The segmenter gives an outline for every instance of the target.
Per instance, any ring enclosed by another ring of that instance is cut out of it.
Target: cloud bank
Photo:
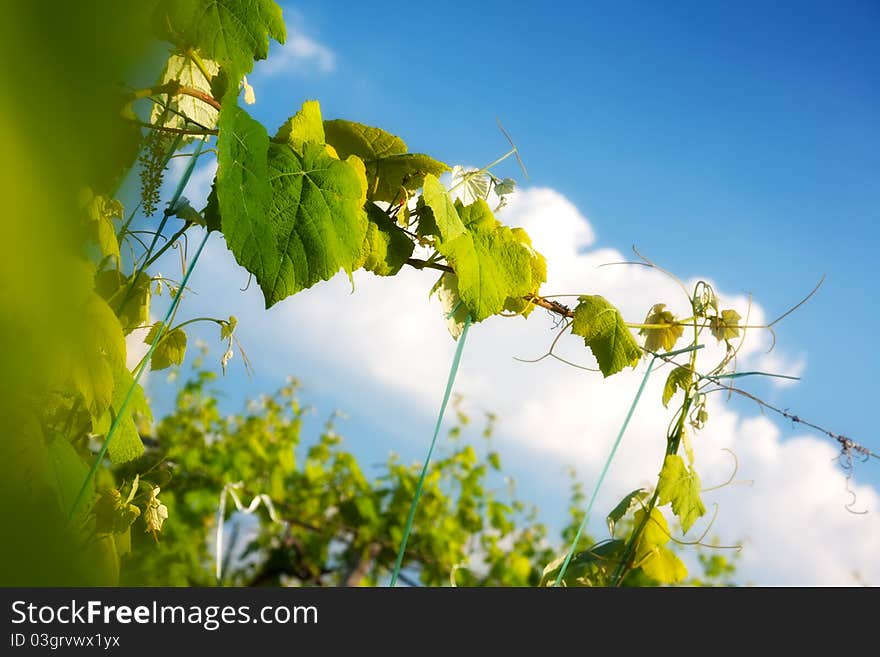
[[[287,19],[287,38],[284,45],[272,53],[268,59],[257,64],[256,74],[268,77],[287,75],[320,74],[328,74],[335,71],[337,56],[333,50],[312,36],[308,35],[304,29],[304,21],[300,15],[296,14],[291,18]]]
[[[355,274],[354,289],[343,274],[264,311],[256,284],[243,294],[238,292],[248,277],[234,262],[221,238],[213,238],[191,284],[201,293],[187,301],[193,312],[237,313],[241,320],[241,335],[257,368],[274,368],[304,377],[310,386],[337,393],[339,405],[392,435],[405,436],[415,445],[426,445],[454,350],[437,303],[426,301],[434,278],[426,272],[405,271],[390,281],[362,271]],[[733,469],[732,451],[739,460],[738,480],[751,480],[751,485],[732,485],[703,495],[708,508],[718,503],[720,514],[710,534],[725,544],[743,542],[738,577],[743,582],[771,585],[815,585],[880,584],[880,497],[872,486],[854,486],[859,506],[875,512],[866,516],[848,514],[845,474],[836,462],[834,445],[814,435],[782,435],[779,426],[765,416],[739,413],[720,398],[710,400],[710,422],[693,437],[697,467],[706,488],[727,481]],[[544,352],[555,335],[553,319],[538,309],[529,320],[494,318],[471,328],[456,386],[471,404],[500,414],[494,445],[510,460],[523,464],[520,477],[548,494],[537,501],[543,508],[566,505],[567,499],[558,497],[563,468],[572,465],[590,490],[644,373],[646,363],[608,379],[549,359],[527,365],[512,357],[534,357]],[[641,321],[653,303],[664,302],[678,315],[687,314],[688,304],[678,284],[657,270],[632,266],[599,266],[631,258],[615,249],[595,247],[595,234],[589,221],[565,197],[550,188],[530,188],[516,193],[501,217],[507,224],[524,226],[550,265],[546,294],[602,294],[618,306],[627,319]],[[604,536],[602,519],[619,498],[637,486],[654,484],[663,457],[666,429],[672,415],[659,402],[666,369],[652,376],[597,501],[593,535]],[[740,370],[766,368],[785,373],[802,373],[806,356],[789,357],[777,350],[767,357],[770,335],[752,331],[739,359]],[[763,308],[742,295],[730,295],[715,287],[724,307],[734,307],[754,325],[768,320]],[[579,337],[569,335],[560,341],[560,353],[577,363],[595,365]],[[395,419],[404,406],[423,420],[419,426],[402,426]],[[712,364],[722,351],[710,338],[700,362]],[[706,525],[706,517],[685,538],[694,540]],[[191,199],[205,191],[192,184]]]

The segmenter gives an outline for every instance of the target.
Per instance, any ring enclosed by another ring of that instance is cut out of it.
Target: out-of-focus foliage
[[[0,516],[8,530],[0,544],[0,584],[112,583],[117,555],[106,539],[79,543],[77,523],[67,525],[64,508],[85,478],[84,465],[76,453],[84,448],[57,436],[51,416],[60,417],[69,403],[54,393],[72,383],[100,407],[112,394],[111,362],[96,352],[95,318],[108,316],[93,291],[92,270],[82,255],[88,233],[96,228],[82,191],[87,187],[97,194],[112,192],[128,165],[134,161],[141,131],[119,117],[123,90],[118,84],[127,78],[147,47],[146,15],[140,4],[100,0],[84,3],[44,2],[5,3],[0,27],[0,125],[0,194],[4,200],[0,236],[5,251],[0,263],[0,429]],[[72,424],[81,421],[77,412],[66,415]]]
[[[419,473],[418,464],[406,465],[393,455],[385,462],[363,466],[349,450],[337,430],[338,416],[331,417],[315,439],[302,434],[306,408],[300,400],[295,379],[274,394],[249,403],[244,414],[223,414],[211,389],[215,374],[197,368],[178,394],[176,409],[160,422],[144,456],[114,470],[118,481],[132,481],[138,472],[148,472],[151,479],[162,482],[162,496],[169,518],[157,543],[138,520],[132,527],[133,553],[122,561],[121,582],[130,585],[209,585],[218,583],[214,573],[218,506],[223,487],[240,483],[235,492],[245,507],[257,495],[267,495],[275,508],[277,522],[263,505],[247,518],[227,505],[224,534],[222,585],[371,585],[387,583]],[[494,416],[488,415],[482,437],[469,444],[471,421],[460,403],[445,451],[431,466],[406,556],[403,575],[407,583],[438,586],[535,586],[562,543],[550,538],[536,508],[517,498],[512,480],[504,476],[501,459],[491,444]],[[733,569],[723,555],[712,553],[705,561],[703,578],[690,583],[713,584],[730,575]],[[580,485],[573,484],[569,524],[562,530],[561,541],[570,542],[582,517],[585,499]],[[623,585],[657,585],[642,569],[631,571]]]

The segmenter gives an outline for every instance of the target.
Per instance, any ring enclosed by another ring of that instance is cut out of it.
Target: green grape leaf
[[[456,165],[452,170],[451,190],[453,190],[458,199],[465,205],[469,205],[478,199],[486,200],[490,189],[490,179],[487,173],[478,169],[472,169],[466,170],[460,166]]]
[[[83,310],[83,324],[78,328],[78,339],[73,343],[77,349],[68,354],[70,375],[72,384],[82,397],[85,406],[92,415],[97,416],[104,412],[110,404],[113,396],[114,378],[114,368],[124,366],[126,356],[125,339],[118,319],[104,299],[93,293],[88,299]]]
[[[277,245],[269,212],[272,190],[268,177],[268,157],[269,137],[263,126],[234,104],[223,105],[219,118],[218,153],[218,167],[212,194],[216,202],[209,197],[206,219],[209,227],[219,223],[229,248],[239,264],[259,278],[274,264]]]
[[[438,176],[450,169],[447,165],[423,154],[407,153],[407,146],[403,140],[378,128],[343,120],[329,120],[324,122],[325,139],[343,159],[355,154],[364,162],[367,178],[367,195],[369,200],[375,201],[398,202],[405,200],[406,194],[421,187],[427,175]]]
[[[368,183],[368,196],[371,200],[393,202],[401,202],[407,198],[408,193],[416,190],[421,187],[426,176],[430,174],[437,176],[449,170],[447,165],[434,159],[427,155],[418,153],[407,153],[374,160],[365,160]]]
[[[692,372],[689,367],[680,366],[670,372],[665,383],[662,395],[662,402],[664,407],[668,407],[669,402],[675,394],[678,389],[685,391],[691,383],[692,377]]]
[[[47,443],[47,453],[55,475],[55,488],[58,498],[59,506],[65,514],[71,509],[82,485],[87,477],[89,466],[77,452],[70,442],[60,437],[57,437]],[[93,480],[88,486],[84,495],[84,501],[89,502],[95,493]],[[90,505],[86,503],[78,507],[78,516],[84,516],[88,512]]]
[[[355,268],[363,268],[377,275],[384,276],[395,275],[412,255],[414,248],[414,243],[405,232],[390,219],[384,211],[372,203],[367,203],[366,208],[368,221],[366,234],[361,255]]]
[[[538,295],[542,283],[546,282],[547,272],[547,263],[545,257],[533,249],[530,237],[524,229],[518,227],[512,229],[512,233],[518,241],[526,247],[530,254],[532,288],[529,293],[533,295]],[[521,314],[525,317],[529,316],[536,306],[522,297],[509,297],[505,302],[504,309],[510,312]]]
[[[92,195],[90,189],[87,193],[90,197],[85,206],[87,232],[89,239],[99,247],[102,258],[109,256],[114,258],[116,262],[120,262],[120,249],[113,220],[123,218],[123,207],[118,200],[99,195]]]
[[[201,100],[187,94],[177,94],[169,97],[160,97],[163,103],[167,102],[168,111],[159,103],[153,103],[150,119],[151,123],[177,129],[194,128],[193,123],[205,129],[216,129],[219,114],[216,108]],[[182,85],[212,95],[210,80],[204,74],[189,56],[172,54],[167,61],[159,82],[160,86],[175,81]],[[208,74],[213,78],[219,72],[219,65],[211,59],[203,58],[202,62]],[[191,141],[194,137],[183,135],[183,143]]]
[[[467,231],[465,227],[448,192],[436,176],[430,174],[425,177],[422,195],[419,202],[419,234],[424,236],[435,235],[445,242],[450,242]]]
[[[600,586],[607,585],[611,575],[619,563],[626,546],[626,541],[618,539],[613,539],[594,545],[587,549],[574,555],[570,561],[562,582],[569,586]],[[540,586],[544,587],[554,585],[567,554],[562,554],[547,565],[543,571]]]
[[[669,325],[662,328],[642,328],[638,334],[646,336],[645,349],[652,352],[665,351],[671,351],[683,333],[684,327],[679,324],[675,324],[675,316],[669,311],[664,309],[666,304],[658,303],[649,310],[644,323],[650,325]]]
[[[93,510],[96,521],[96,532],[100,534],[122,533],[127,531],[135,520],[140,516],[141,512],[140,508],[123,499],[121,493],[116,489],[110,489],[102,494],[95,503]]]
[[[106,411],[93,425],[93,432],[106,435],[110,428],[113,418],[121,407],[130,388],[135,386],[128,405],[119,421],[108,448],[111,461],[116,464],[127,462],[143,455],[144,447],[138,433],[135,417],[140,416],[149,421],[153,418],[141,385],[135,383],[131,374],[125,366],[121,365],[115,368],[114,373],[115,382],[110,410]]]
[[[219,161],[215,186],[222,229],[237,261],[255,276],[264,294],[267,309],[281,300],[322,280],[327,280],[343,268],[349,275],[358,264],[367,230],[367,218],[364,210],[366,179],[363,164],[356,156],[341,161],[329,153],[324,144],[311,141],[302,141],[302,151],[295,150],[289,142],[269,142],[265,129],[236,106],[229,110],[225,106],[220,116]],[[310,104],[300,112],[301,124],[311,124],[318,107]],[[207,213],[211,221],[213,211]]]
[[[458,279],[456,275],[451,273],[444,273],[431,290],[431,296],[437,293],[448,330],[454,340],[458,340],[463,331],[465,322],[469,313],[467,307],[462,301],[458,291]]]
[[[324,130],[326,137],[326,142],[333,146],[342,158],[352,155],[356,155],[365,161],[379,159],[406,153],[408,149],[406,143],[400,138],[381,129],[353,122],[338,119],[324,121]]]
[[[738,312],[732,309],[726,309],[721,311],[721,316],[713,316],[710,320],[710,330],[714,337],[719,341],[728,341],[737,337],[740,335],[740,328],[739,324],[741,317]]]
[[[456,205],[456,210],[467,231],[450,241],[442,241],[437,246],[438,251],[444,255],[458,277],[458,291],[474,322],[478,322],[503,310],[507,298],[524,296],[532,290],[531,253],[512,230],[496,220],[485,201],[478,200],[469,206]]]
[[[579,303],[575,310],[572,325],[572,332],[584,338],[586,346],[590,348],[596,359],[604,377],[614,374],[629,366],[636,366],[641,356],[641,350],[626,325],[619,311],[600,295],[579,296]]]
[[[144,272],[139,272],[133,280],[115,269],[100,271],[95,278],[95,289],[116,312],[123,331],[126,335],[132,331],[145,325],[149,318],[152,279]]]
[[[671,535],[667,522],[663,514],[657,507],[651,509],[650,515],[641,533],[636,551],[646,551],[658,546],[662,546],[669,542]],[[634,514],[634,521],[635,527],[640,527],[645,519],[646,509],[637,509]]]
[[[609,532],[613,537],[617,523],[631,510],[635,508],[640,507],[640,503],[647,499],[649,492],[641,488],[631,492],[624,497],[607,516],[607,523]]]
[[[264,293],[267,308],[279,301],[322,280],[328,280],[343,268],[349,275],[358,265],[367,231],[367,219],[364,204],[365,181],[362,163],[354,156],[344,161],[332,157],[321,144],[307,143],[300,155],[288,145],[273,143],[270,148],[269,165],[271,186],[274,193],[270,206],[269,214],[278,249],[272,254],[263,254],[264,266],[253,272]]]
[[[216,190],[216,178],[212,183],[210,192],[207,199],[206,206],[203,211],[205,225],[209,232],[218,231],[222,231],[222,224]]]
[[[676,554],[666,547],[656,546],[648,553],[639,555],[638,562],[642,571],[649,577],[663,584],[675,584],[684,580],[687,576],[687,568]]]
[[[692,468],[688,468],[681,457],[676,454],[666,456],[658,481],[658,496],[660,505],[671,503],[673,512],[679,519],[682,525],[682,529],[686,533],[698,518],[704,515],[706,510],[700,498],[701,483],[698,475]]]
[[[237,327],[238,321],[236,316],[230,315],[227,321],[220,325],[220,330],[221,340],[227,340],[232,337]]]
[[[280,127],[273,140],[288,143],[297,151],[301,151],[305,143],[325,143],[325,133],[318,101],[308,100],[303,103],[302,107],[295,115],[291,117]]]
[[[144,507],[143,515],[145,527],[145,531],[151,533],[156,537],[157,533],[161,532],[164,522],[168,517],[168,509],[166,505],[159,500],[160,487],[155,486],[150,489],[149,495]]]
[[[181,365],[184,359],[187,343],[187,335],[181,328],[169,331],[165,330],[160,337],[151,357],[151,369],[156,371],[168,368],[172,365]],[[160,320],[153,325],[144,340],[146,344],[152,345],[163,328],[163,324]]]
[[[160,36],[170,41],[182,51],[193,47],[201,56],[215,61],[226,70],[232,83],[229,88],[237,89],[242,76],[252,70],[254,60],[265,59],[268,55],[270,37],[283,44],[287,37],[280,7],[272,0],[160,0],[155,9],[154,23]]]
[[[493,188],[497,196],[502,197],[514,193],[516,186],[516,181],[511,178],[505,178],[501,180],[496,179],[492,182],[495,184]]]

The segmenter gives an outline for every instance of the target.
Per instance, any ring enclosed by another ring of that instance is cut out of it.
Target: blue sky
[[[411,149],[431,153],[449,162],[486,163],[507,146],[494,124],[500,117],[524,155],[532,185],[549,185],[569,198],[596,225],[601,243],[625,250],[632,245],[681,276],[710,275],[729,291],[755,293],[772,316],[800,299],[824,273],[828,277],[819,297],[780,327],[781,344],[793,353],[808,353],[809,371],[805,382],[777,400],[794,408],[822,409],[820,421],[880,448],[870,407],[873,373],[880,361],[871,347],[877,315],[871,303],[878,281],[875,251],[880,244],[880,120],[880,48],[876,41],[880,10],[876,2],[779,3],[548,3],[542,7],[508,2],[469,3],[466,9],[428,3],[301,3],[287,9],[288,23],[334,51],[334,71],[292,75],[265,95],[256,112],[273,126],[288,116],[304,97],[320,98],[325,114],[380,125],[406,138]],[[840,385],[841,366],[847,368],[848,385]],[[521,179],[514,166],[504,170]]]
[[[880,363],[874,347],[880,202],[880,45],[880,6],[871,2],[687,4],[661,8],[659,3],[469,3],[465,8],[427,3],[298,3],[284,7],[291,39],[251,76],[258,102],[250,111],[273,129],[309,98],[320,99],[325,118],[342,117],[382,127],[403,137],[413,151],[427,152],[451,164],[483,165],[505,151],[506,143],[494,124],[500,118],[519,146],[531,176],[525,181],[515,165],[505,163],[498,173],[517,177],[526,189],[510,217],[536,227],[566,216],[549,247],[580,273],[579,288],[546,292],[603,292],[626,309],[632,296],[635,322],[666,289],[657,276],[594,274],[596,264],[633,246],[685,279],[707,276],[729,296],[753,294],[768,320],[801,298],[825,273],[828,279],[817,297],[778,327],[777,365],[805,364],[802,383],[784,388],[756,381],[748,387],[772,402],[880,450],[873,414],[873,372]],[[337,279],[264,312],[257,292],[237,293],[246,280],[220,242],[192,286],[209,291],[187,301],[193,314],[237,312],[258,375],[251,383],[236,375],[223,383],[231,400],[271,389],[287,374],[296,374],[325,414],[337,407],[352,412],[346,431],[362,455],[394,448],[416,461],[422,457],[454,345],[447,338],[426,361],[434,386],[414,392],[358,356],[366,348],[382,349],[382,339],[356,344],[357,336],[383,325],[369,317],[382,295],[399,294],[424,306],[421,288],[395,288],[396,281],[357,280],[362,298]],[[763,474],[783,513],[803,499],[803,485],[831,488],[825,498],[802,502],[806,513],[846,514],[841,479],[826,462],[834,453],[804,431],[760,418],[754,407],[735,402],[718,411],[719,441],[732,440],[756,487],[725,494],[733,534],[751,532]],[[567,484],[558,475],[568,449],[586,480],[594,475],[605,447],[531,447],[502,426],[499,439],[526,496],[540,504],[551,522],[561,519]],[[524,384],[517,384],[507,356],[540,354],[543,342],[521,346],[519,334],[492,334],[488,324],[462,364],[462,391],[478,405],[506,402],[493,390],[492,371],[505,378],[505,395],[535,396]],[[535,408],[573,414],[546,443],[558,444],[565,432],[611,433],[629,401],[639,372],[610,388],[613,400],[585,401],[580,413],[549,398]],[[819,545],[832,534],[861,546],[853,561],[880,549],[879,504],[868,520],[832,517],[815,531]],[[844,566],[831,563],[818,581],[796,568],[757,562],[744,568],[756,581],[837,583]],[[757,552],[793,529],[785,524],[755,528]],[[437,308],[412,321],[414,329],[443,331]],[[877,463],[858,468],[859,483],[880,484]],[[716,450],[705,455],[709,476],[725,472]],[[497,370],[489,357],[496,345],[509,345]],[[619,472],[621,485],[652,470]],[[153,380],[150,391],[161,401],[171,393]],[[633,428],[634,442],[651,429],[648,421]],[[425,428],[414,439],[398,426]],[[854,568],[878,577],[872,565],[856,563]],[[351,317],[334,315],[351,299]],[[540,200],[549,210],[540,217],[533,205]],[[544,369],[535,376],[572,376]],[[766,461],[789,459],[774,471]],[[487,369],[468,372],[469,360]],[[876,491],[866,491],[861,500],[876,500]],[[581,418],[592,409],[593,425]]]

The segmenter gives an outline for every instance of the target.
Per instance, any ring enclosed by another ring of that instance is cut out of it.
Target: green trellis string
[[[647,369],[632,403],[610,451],[593,491],[585,513],[554,583],[554,587],[559,586],[572,559],[578,543],[590,517],[593,505],[631,418],[643,392],[657,358],[667,358],[701,349],[703,345],[697,345],[653,357]]]
[[[464,322],[463,329],[458,341],[447,382],[443,398],[427,455],[421,471],[404,529],[390,583],[390,587],[395,587],[401,568],[407,544],[412,528],[416,511],[441,425],[454,383],[461,358],[471,320],[469,313]],[[446,316],[453,316],[461,302],[458,303]]]
[[[86,492],[107,452],[111,440],[130,402],[140,378],[149,362],[152,355],[167,329],[172,316],[178,304],[192,272],[211,233],[207,231],[190,264],[187,268],[180,285],[172,300],[156,335],[140,364],[133,375],[133,381],[126,394],[120,407],[116,410],[104,441],[69,511],[67,522],[71,521],[84,498]],[[197,156],[193,156],[176,188],[165,214],[165,219],[172,213],[181,195],[193,172]],[[204,143],[203,139],[196,149],[196,155],[200,152]]]

